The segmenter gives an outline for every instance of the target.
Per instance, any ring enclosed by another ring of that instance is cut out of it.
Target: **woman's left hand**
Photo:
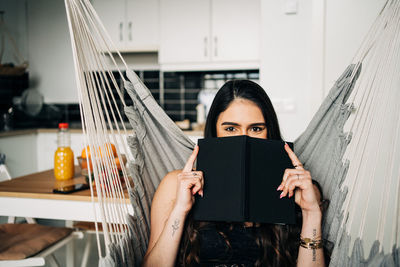
[[[295,194],[295,201],[301,208],[303,212],[320,212],[319,201],[318,201],[315,187],[313,185],[311,175],[309,171],[305,170],[303,166],[295,154],[290,148],[288,144],[285,144],[285,149],[289,156],[295,169],[286,169],[283,176],[282,182],[277,190],[282,191],[280,197],[282,198],[286,196],[291,197]]]

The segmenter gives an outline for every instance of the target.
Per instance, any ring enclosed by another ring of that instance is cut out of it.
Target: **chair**
[[[76,238],[83,238],[83,233],[72,229],[40,225],[36,223],[35,219],[31,218],[25,218],[28,224],[21,224],[15,223],[16,217],[8,217],[8,224],[4,224],[0,225],[0,267],[5,267],[40,266],[45,266],[46,260],[53,266],[59,266],[57,260],[52,253],[62,247]],[[6,180],[10,180],[12,179],[5,164],[5,155],[0,153],[0,182]],[[34,246],[37,251],[32,250]],[[26,259],[24,255],[28,256]],[[8,256],[3,254],[8,254]]]
[[[93,237],[96,233],[95,224],[94,222],[85,222],[79,221],[74,223],[74,228],[78,230],[83,232],[86,236],[86,238],[85,245],[81,262],[81,267],[87,267],[87,265],[89,258],[91,250]],[[103,228],[101,223],[99,223],[97,227],[98,227],[98,230],[99,234],[103,234]]]
[[[91,250],[93,237],[96,233],[95,227],[95,223],[91,222],[78,222],[74,223],[74,228],[84,233],[86,237],[85,245],[81,262],[81,267],[87,267],[87,262],[88,264],[89,257]],[[102,225],[98,223],[99,230],[99,234],[102,234]]]
[[[2,245],[5,246],[8,242],[15,246],[7,249],[7,256],[6,253],[0,253],[0,257],[4,260],[0,260],[0,267],[4,267],[39,266],[45,266],[46,260],[53,266],[60,266],[52,253],[62,247],[76,238],[83,238],[83,233],[81,232],[73,231],[73,229],[47,226],[36,224],[2,224],[0,230],[1,234],[7,238],[2,239]],[[24,237],[23,235],[30,232],[30,234],[36,234],[37,229],[40,229],[40,233],[53,231],[53,236],[49,238],[51,234],[47,233],[34,238]],[[40,251],[31,256],[24,258],[25,255],[29,255],[33,250],[31,244],[36,244],[36,250]],[[7,234],[3,233],[4,228],[7,228]],[[39,248],[45,246],[44,250]],[[10,258],[5,260],[4,257]],[[12,259],[13,257],[19,259]]]

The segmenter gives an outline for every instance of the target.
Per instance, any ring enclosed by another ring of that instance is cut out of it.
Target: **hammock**
[[[400,156],[396,149],[400,140],[400,109],[396,106],[399,95],[399,53],[400,0],[388,0],[352,63],[337,81],[306,130],[295,142],[295,151],[306,167],[320,183],[331,202],[323,223],[323,237],[333,243],[331,266],[399,266],[399,168],[396,164]],[[96,192],[101,213],[96,215],[103,227],[106,255],[101,254],[99,235],[97,236],[100,259],[99,266],[139,266],[147,247],[150,226],[149,219],[151,199],[161,179],[170,171],[182,168],[194,145],[160,108],[149,91],[135,73],[129,69],[119,52],[112,54],[116,49],[93,8],[88,0],[65,0],[70,31],[84,135],[86,143],[92,151],[90,177],[94,177],[95,187],[91,187],[92,195]],[[122,153],[128,156],[127,168],[122,164],[123,183],[119,177],[110,144],[116,144],[118,159],[122,162]],[[113,74],[116,69],[123,80],[125,89],[133,101],[132,106],[127,106]],[[120,100],[124,106],[124,115],[120,111],[113,93],[113,87],[117,92]],[[125,127],[123,115],[127,116],[134,130],[129,132]],[[123,185],[127,188],[130,202],[124,199]],[[128,77],[123,76],[120,67],[121,63]],[[134,214],[129,213],[128,205],[133,206]]]

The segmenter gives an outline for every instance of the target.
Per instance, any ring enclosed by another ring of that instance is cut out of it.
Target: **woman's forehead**
[[[264,122],[265,123],[263,115],[261,110],[258,105],[251,101],[246,99],[239,99],[241,98],[233,100],[226,110],[219,115],[217,122],[221,123],[225,121],[235,122],[252,123],[260,123]]]

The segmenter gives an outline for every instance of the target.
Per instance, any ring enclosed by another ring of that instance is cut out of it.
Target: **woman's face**
[[[262,113],[260,108],[253,102],[245,99],[235,99],[228,107],[225,111],[220,114],[217,120],[216,131],[218,137],[222,137],[242,135],[247,135],[251,137],[262,138],[267,139],[267,130],[265,121]]]

